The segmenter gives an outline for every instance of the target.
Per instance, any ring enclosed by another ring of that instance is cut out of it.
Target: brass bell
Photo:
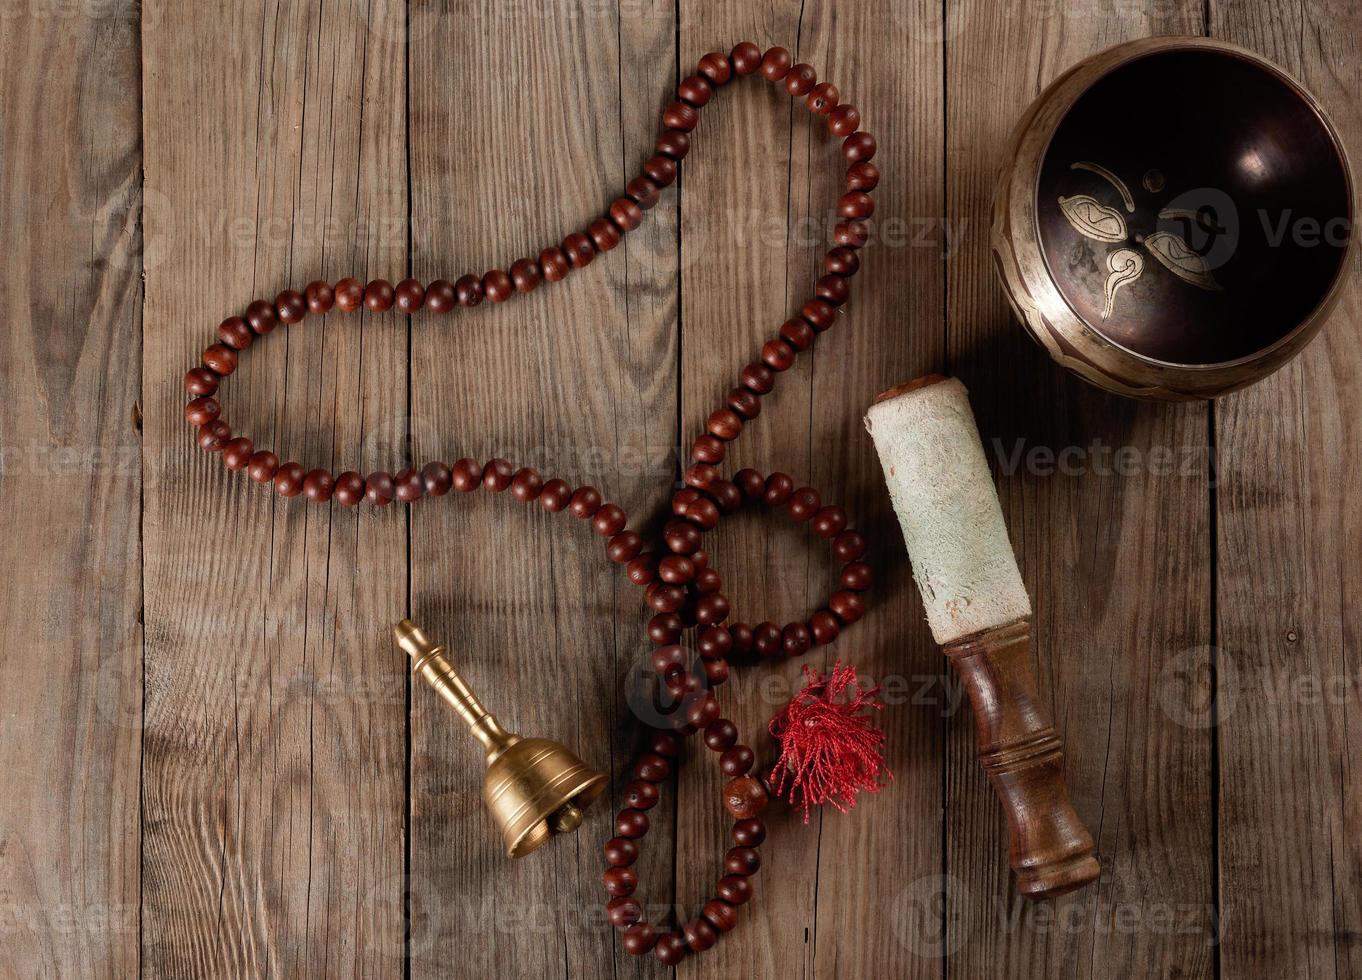
[[[405,618],[393,628],[396,642],[412,659],[413,672],[422,676],[462,717],[488,754],[483,787],[484,800],[492,818],[501,831],[509,858],[521,858],[546,843],[554,834],[575,831],[583,820],[583,809],[601,794],[608,783],[605,776],[591,769],[563,746],[547,739],[525,738],[508,732],[486,711],[446,657],[444,648],[432,642],[417,625]]]

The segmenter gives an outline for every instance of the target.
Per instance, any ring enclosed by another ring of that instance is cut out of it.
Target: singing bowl
[[[1353,242],[1354,190],[1347,157],[1338,134],[1314,98],[1283,70],[1246,49],[1206,38],[1144,39],[1111,48],[1076,65],[1047,88],[1030,106],[1017,126],[995,194],[991,246],[1002,285],[1022,325],[1059,363],[1098,386],[1126,396],[1179,400],[1211,398],[1255,382],[1286,364],[1316,335],[1340,295]]]

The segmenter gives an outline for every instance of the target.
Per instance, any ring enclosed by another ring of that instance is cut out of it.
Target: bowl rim
[[[1094,85],[1121,68],[1153,56],[1178,51],[1209,52],[1237,58],[1275,78],[1293,92],[1321,124],[1341,165],[1347,196],[1347,240],[1332,279],[1316,304],[1289,330],[1269,345],[1232,360],[1196,363],[1163,360],[1137,352],[1095,328],[1090,328],[1111,346],[1153,368],[1205,373],[1246,366],[1271,357],[1274,353],[1300,339],[1300,334],[1317,330],[1338,301],[1357,242],[1355,228],[1357,213],[1356,188],[1348,152],[1335,126],[1311,92],[1288,71],[1254,51],[1226,41],[1191,35],[1175,35],[1140,39],[1108,48],[1094,56],[1111,59],[1093,77],[1069,94],[1045,138],[1029,181],[1031,198],[1038,201],[1042,166],[1058,131],[1080,97]],[[1071,315],[1086,324],[1062,290],[1055,289]],[[1031,215],[1033,236],[1040,242],[1039,209],[1035,207]],[[1049,256],[1040,247],[1039,256],[1053,279]],[[1066,72],[1055,81],[1054,91],[1074,72]],[[1075,69],[1087,64],[1085,59]]]

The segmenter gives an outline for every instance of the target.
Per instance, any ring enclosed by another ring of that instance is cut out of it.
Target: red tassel
[[[809,821],[811,806],[830,802],[844,813],[854,807],[856,794],[863,790],[875,793],[892,774],[884,767],[882,752],[885,734],[871,726],[868,709],[880,710],[884,705],[877,699],[878,687],[863,691],[854,668],[837,662],[830,675],[819,674],[806,665],[803,670],[808,683],[770,723],[769,732],[781,742],[782,752],[771,774],[772,790],[776,796],[785,796],[791,805],[803,807],[805,824]]]

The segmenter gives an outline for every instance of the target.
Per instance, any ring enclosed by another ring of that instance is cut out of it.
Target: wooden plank
[[[997,464],[1003,507],[1036,612],[1037,675],[1066,748],[1066,774],[1076,808],[1095,837],[1103,870],[1099,883],[1051,904],[1031,905],[1015,896],[1008,879],[1006,834],[998,805],[977,764],[967,707],[952,718],[947,777],[946,929],[926,951],[948,957],[952,976],[1211,976],[1215,925],[1210,732],[1177,716],[1179,672],[1205,653],[1211,638],[1209,501],[1206,408],[1135,403],[1101,393],[1054,366],[1010,317],[992,269],[987,239],[992,191],[1010,130],[1026,105],[1050,79],[1084,57],[1117,42],[1153,33],[1201,33],[1201,7],[1198,3],[1051,6],[1040,16],[1025,4],[952,4],[946,26],[948,122],[947,209],[964,233],[949,265],[950,368],[968,384],[986,445]],[[1057,454],[1068,446],[1081,462],[1072,476],[1027,453],[1034,449]],[[1118,451],[1137,462],[1123,473],[1112,465]],[[1169,452],[1178,465],[1155,464]]]
[[[0,770],[6,777],[0,808],[0,976],[122,977],[138,971],[138,857],[141,671],[138,397],[141,341],[141,150],[139,120],[139,22],[135,3],[59,10],[39,3],[7,8],[0,38],[0,189],[0,238],[12,249],[0,275],[0,298],[7,313],[0,341],[0,522],[5,527],[0,562],[7,571],[0,597],[0,719]]]
[[[412,28],[413,269],[424,280],[500,268],[558,242],[604,212],[650,149],[655,116],[672,81],[674,11],[670,3],[513,8],[437,3],[414,9]],[[501,306],[486,302],[443,323],[418,318],[413,339],[413,414],[420,458],[504,457],[579,486],[590,482],[647,528],[667,498],[674,467],[676,314],[675,198],[669,195],[619,249],[557,283]],[[641,595],[604,557],[601,540],[567,512],[556,515],[484,494],[419,506],[413,513],[412,607],[415,616],[448,641],[491,709],[516,731],[558,739],[589,763],[612,774],[616,802],[637,746],[638,728],[618,692],[629,669],[646,653]],[[412,869],[450,921],[413,950],[412,977],[446,976],[453,961],[465,972],[507,976],[598,975],[613,956],[617,973],[659,971],[650,958],[635,966],[604,919],[600,845],[611,835],[612,803],[598,801],[580,832],[516,863],[508,860],[481,803],[482,762],[454,716],[426,690],[412,691]],[[658,807],[640,868],[646,900],[665,908],[671,900],[671,804]]]
[[[183,420],[180,378],[222,317],[289,286],[349,275],[392,276],[406,267],[404,3],[274,4],[226,9],[147,3],[145,19],[148,234],[162,249],[147,269],[146,440],[146,717],[143,931],[147,975],[226,975],[400,976],[403,968],[404,667],[385,630],[406,608],[405,518],[400,509],[351,511],[280,500],[195,450]],[[312,467],[390,467],[405,430],[407,386],[405,318],[336,315],[257,340],[224,388],[224,416],[258,443]]]
[[[1357,447],[1362,444],[1362,362],[1356,327],[1362,308],[1357,256],[1353,256],[1342,301],[1321,336],[1296,360],[1272,377],[1217,404],[1215,419],[1220,485],[1217,495],[1220,786],[1219,835],[1223,933],[1221,956],[1224,977],[1345,978],[1362,972],[1357,923],[1362,920],[1362,850],[1357,839],[1362,796],[1355,763],[1362,745],[1355,719],[1359,704],[1359,668],[1350,654],[1362,641],[1362,612],[1355,601],[1362,581],[1362,508],[1356,490],[1362,475]],[[1210,25],[1214,37],[1248,46],[1288,69],[1321,101],[1337,126],[1353,160],[1362,159],[1362,119],[1356,102],[1362,71],[1357,54],[1362,15],[1355,5],[1311,2],[1287,9],[1269,3],[1212,4]]]

